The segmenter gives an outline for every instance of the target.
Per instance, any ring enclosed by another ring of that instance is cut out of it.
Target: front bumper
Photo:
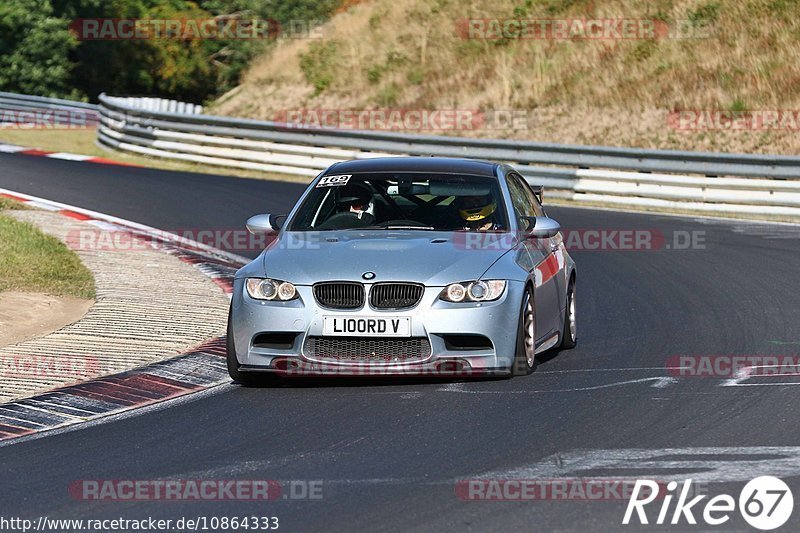
[[[424,375],[509,374],[515,353],[520,306],[524,290],[523,282],[509,281],[503,296],[495,302],[451,304],[439,299],[442,287],[426,287],[420,303],[412,309],[399,311],[374,310],[367,305],[358,310],[337,311],[320,307],[315,300],[310,286],[297,286],[299,299],[288,302],[265,302],[250,298],[244,288],[244,279],[235,279],[232,298],[231,327],[236,355],[241,371],[270,372],[304,375]],[[430,355],[419,360],[374,362],[340,361],[315,358],[308,348],[310,338],[323,337],[323,316],[374,317],[411,317],[411,338],[426,338],[430,345]],[[463,349],[444,342],[454,335],[479,335],[489,340],[492,345],[477,349]],[[276,332],[295,335],[286,345],[265,347],[254,342],[262,334]]]

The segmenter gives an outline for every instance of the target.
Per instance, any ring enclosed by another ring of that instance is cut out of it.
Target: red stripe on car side
[[[554,253],[552,253],[536,268],[542,273],[542,282],[543,284],[550,280],[558,273],[559,269],[558,260]]]

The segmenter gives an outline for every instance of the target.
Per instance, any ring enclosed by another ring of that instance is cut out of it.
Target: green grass
[[[308,82],[314,86],[315,96],[327,90],[337,73],[336,72],[335,62],[338,54],[337,45],[335,41],[314,42],[310,47],[309,51],[301,56],[299,66]]]
[[[0,197],[0,211],[7,210],[22,210],[27,208],[23,203],[6,198]]]
[[[2,209],[18,209],[19,203],[0,198],[0,292],[12,290],[26,292],[38,292],[58,296],[70,296],[88,299],[93,299],[95,295],[93,275],[81,262],[77,255],[56,238],[43,233],[31,224],[19,221],[2,214]]]

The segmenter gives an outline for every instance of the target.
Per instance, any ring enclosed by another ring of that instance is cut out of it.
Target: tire
[[[231,312],[229,311],[226,342],[226,360],[228,373],[232,380],[246,387],[248,387],[271,384],[278,381],[278,376],[271,374],[262,375],[262,373],[256,373],[242,372],[236,356],[235,346],[231,321]]]
[[[575,347],[577,343],[576,316],[576,309],[575,290],[576,284],[574,278],[572,278],[568,287],[567,294],[566,307],[560,349],[571,349]]]
[[[520,311],[520,315],[517,334],[517,343],[515,356],[511,371],[511,376],[523,376],[531,374],[535,369],[538,363],[535,356],[535,309],[533,295],[529,286],[525,291]]]

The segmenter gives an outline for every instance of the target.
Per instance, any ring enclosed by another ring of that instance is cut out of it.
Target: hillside
[[[524,114],[525,124],[514,128],[476,128],[466,131],[448,129],[441,133],[573,143],[679,149],[773,153],[800,153],[800,0],[683,1],[492,0],[367,0],[336,14],[321,32],[324,38],[286,40],[253,62],[240,85],[212,104],[212,113],[264,119],[282,118],[288,110],[390,109],[417,110],[509,110]],[[510,33],[492,34],[492,20],[564,21],[572,27],[576,20],[624,19],[654,23],[655,32],[639,31],[631,38],[587,38],[579,32],[565,38],[550,32],[521,40]],[[674,122],[674,111],[701,110],[682,115],[685,120]],[[731,124],[725,121],[731,113],[739,120]]]

